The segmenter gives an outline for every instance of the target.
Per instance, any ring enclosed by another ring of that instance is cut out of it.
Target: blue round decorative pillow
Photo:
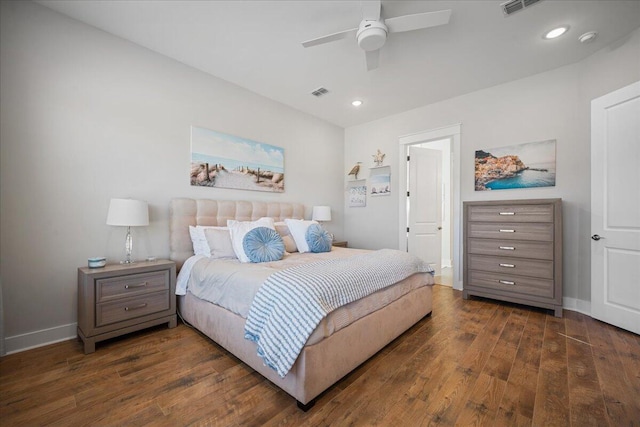
[[[273,229],[266,227],[258,227],[247,232],[243,239],[243,248],[247,256],[251,262],[255,263],[275,261],[282,259],[285,251],[284,243],[280,235]]]
[[[308,245],[311,252],[316,253],[327,252],[331,251],[332,241],[333,240],[330,234],[326,231],[318,224],[312,224],[307,229],[305,237]]]

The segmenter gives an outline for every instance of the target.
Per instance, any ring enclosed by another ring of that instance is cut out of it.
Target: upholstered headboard
[[[287,218],[304,219],[304,205],[297,203],[232,201],[224,201],[205,199],[194,199],[180,198],[170,201],[170,217],[169,221],[170,233],[170,259],[176,262],[179,270],[187,258],[193,255],[193,247],[189,232],[189,225],[226,226],[228,220],[252,221],[264,217],[272,217],[276,221],[281,221]]]

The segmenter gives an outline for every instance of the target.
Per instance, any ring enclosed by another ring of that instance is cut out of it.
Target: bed
[[[244,338],[246,318],[240,314],[196,296],[189,290],[178,297],[178,310],[183,319],[297,400],[298,407],[308,411],[320,394],[373,355],[424,317],[431,314],[433,275],[426,273],[417,273],[391,286],[351,303],[330,314],[313,333],[286,375],[282,377],[258,356],[256,343]],[[269,217],[280,222],[288,218],[304,219],[304,206],[296,203],[285,203],[207,200],[203,199],[173,199],[170,204],[170,258],[176,262],[179,270],[185,262],[194,264],[194,250],[188,226],[226,226],[227,220],[254,221],[263,217]],[[321,255],[327,258],[357,256],[361,251],[334,247],[328,254],[300,254],[308,257]],[[367,305],[373,307],[369,312],[349,321],[343,320]],[[287,255],[288,262],[295,262],[296,254]],[[379,299],[386,299],[385,306],[380,306]],[[213,260],[197,261],[203,265]],[[344,326],[336,327],[331,326],[342,322]],[[215,270],[217,265],[207,267]]]

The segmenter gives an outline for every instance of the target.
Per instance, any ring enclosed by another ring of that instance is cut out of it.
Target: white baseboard
[[[563,308],[567,310],[574,311],[584,314],[591,317],[591,305],[590,301],[588,301],[567,297],[563,297]]]
[[[39,347],[59,342],[73,339],[77,337],[77,322],[72,324],[64,325],[14,336],[5,338],[4,343],[6,354],[10,354],[20,352]]]

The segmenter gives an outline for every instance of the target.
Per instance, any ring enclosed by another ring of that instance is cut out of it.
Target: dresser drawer
[[[534,205],[536,204],[512,205],[507,204],[503,205],[497,205],[469,206],[469,221],[490,222],[548,222],[553,222],[553,217],[554,207],[550,204],[546,204]]]
[[[468,225],[468,237],[473,238],[498,239],[503,240],[520,240],[543,241],[553,241],[553,224],[549,223],[470,223]]]
[[[475,239],[471,238],[467,240],[468,247],[467,252],[473,254],[514,257],[521,258],[527,258],[553,260],[554,252],[552,242],[529,241],[509,240]]]
[[[518,276],[514,276],[477,271],[471,271],[469,275],[469,285],[476,287],[481,287],[489,289],[542,297],[547,298],[553,298],[554,286],[553,280],[542,279]]]
[[[492,272],[509,275],[518,275],[549,279],[553,279],[553,261],[525,259],[475,255],[469,255],[469,270],[478,270]]]
[[[102,326],[167,310],[170,308],[169,291],[150,294],[146,294],[135,297],[116,300],[111,302],[96,305],[96,327]]]
[[[169,280],[169,270],[142,274],[137,274],[96,280],[96,302],[100,303],[120,298],[154,292],[162,290],[168,290],[170,285]]]

